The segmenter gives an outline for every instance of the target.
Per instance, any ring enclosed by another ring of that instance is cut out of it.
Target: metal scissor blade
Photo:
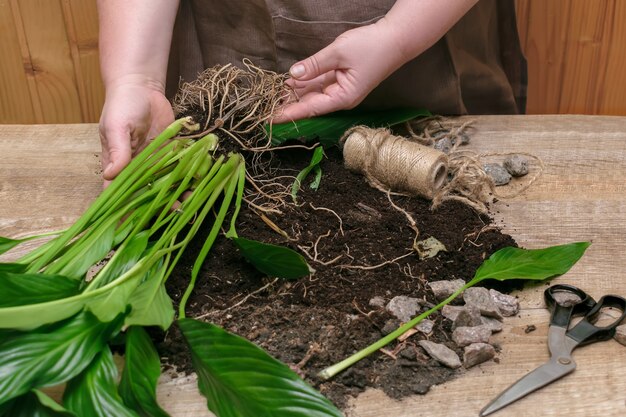
[[[561,363],[555,359],[537,368],[520,379],[504,391],[479,412],[479,416],[484,417],[498,410],[544,386],[572,372],[576,368],[576,364],[570,358],[568,363]]]

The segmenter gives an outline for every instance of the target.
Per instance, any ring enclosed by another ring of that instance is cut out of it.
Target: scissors
[[[615,329],[626,316],[626,298],[614,295],[605,295],[597,302],[582,290],[570,285],[559,284],[550,287],[543,293],[546,303],[551,312],[550,326],[548,332],[548,346],[551,356],[549,361],[527,374],[504,391],[481,410],[479,416],[483,417],[495,412],[574,371],[577,365],[572,357],[572,351],[579,346],[609,339],[613,337]],[[609,324],[604,326],[596,326],[600,311],[609,307],[614,307],[621,311],[621,315]],[[583,315],[582,319],[570,329],[571,318]]]

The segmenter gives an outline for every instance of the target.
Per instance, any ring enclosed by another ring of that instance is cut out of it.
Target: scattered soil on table
[[[503,247],[516,245],[513,239],[494,226],[491,219],[459,203],[448,203],[431,212],[429,202],[423,199],[397,196],[392,197],[395,204],[410,213],[417,223],[421,240],[433,236],[449,249],[430,259],[421,260],[414,254],[392,261],[410,253],[415,235],[405,215],[391,206],[385,194],[369,186],[362,177],[343,168],[340,151],[331,149],[321,164],[323,175],[319,190],[313,191],[305,184],[298,196],[299,205],[288,207],[281,216],[271,216],[271,220],[289,235],[290,239],[284,238],[270,228],[251,210],[242,207],[238,222],[238,236],[287,246],[304,253],[315,274],[295,281],[285,281],[264,276],[247,263],[230,240],[224,238],[218,239],[211,251],[188,305],[188,317],[202,317],[254,342],[298,372],[340,407],[345,407],[347,398],[369,387],[379,388],[394,398],[426,393],[430,386],[449,380],[462,372],[441,366],[427,355],[416,342],[422,338],[445,344],[460,354],[463,352],[451,341],[451,324],[438,313],[433,314],[434,330],[429,334],[416,333],[403,342],[393,342],[386,349],[393,354],[375,353],[328,382],[321,383],[315,376],[322,369],[369,345],[397,327],[400,323],[381,307],[372,307],[370,299],[381,296],[386,303],[395,296],[404,295],[424,301],[423,311],[437,303],[426,283],[438,280],[471,279],[476,269],[490,254]],[[158,348],[166,364],[183,373],[192,373],[189,355],[177,329],[173,326],[166,335],[156,335]],[[187,286],[194,257],[204,240],[200,232],[167,282],[168,291],[176,303]],[[308,164],[310,153],[290,152],[277,153],[272,163],[293,176]]]

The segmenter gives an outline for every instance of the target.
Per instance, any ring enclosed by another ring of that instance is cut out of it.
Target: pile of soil
[[[423,300],[424,310],[437,303],[427,283],[435,280],[471,279],[476,269],[490,254],[506,246],[516,246],[514,240],[494,226],[492,219],[458,203],[447,203],[432,212],[429,201],[420,198],[393,196],[394,203],[412,215],[420,232],[419,240],[433,236],[448,248],[431,259],[420,260],[416,253],[391,261],[411,252],[415,234],[404,214],[391,206],[385,194],[369,186],[361,175],[354,174],[344,169],[339,150],[329,149],[321,166],[324,175],[317,192],[304,185],[298,196],[298,204],[281,209],[284,214],[269,216],[274,223],[289,235],[289,240],[274,231],[252,211],[244,207],[240,214],[237,228],[239,236],[290,247],[304,254],[315,273],[297,281],[286,281],[264,276],[247,263],[230,240],[219,238],[208,257],[187,308],[187,317],[202,317],[250,340],[290,366],[339,406],[345,406],[347,397],[370,387],[380,388],[393,398],[426,393],[429,387],[459,375],[463,371],[445,368],[429,357],[416,342],[422,338],[445,344],[462,355],[462,351],[451,340],[450,322],[437,313],[429,317],[436,323],[431,334],[417,333],[404,341],[391,343],[386,349],[392,354],[375,353],[328,382],[319,382],[315,376],[320,370],[345,358],[397,328],[399,322],[382,307],[373,307],[369,301],[380,296],[387,302],[395,296],[403,295]],[[165,361],[178,372],[191,373],[192,369],[186,346],[175,327],[157,339],[157,347]],[[193,261],[203,241],[201,232],[186,252],[167,284],[167,291],[176,303],[187,286]],[[309,163],[310,152],[277,152],[271,163],[285,174],[294,176]]]

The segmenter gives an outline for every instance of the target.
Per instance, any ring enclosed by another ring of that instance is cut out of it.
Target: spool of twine
[[[361,173],[374,185],[378,187],[420,196],[432,199],[446,182],[448,158],[444,153],[435,149],[408,140],[402,137],[393,135],[386,129],[374,129],[362,126],[357,126],[347,131],[342,140],[343,144],[343,153],[345,166],[351,171]]]

